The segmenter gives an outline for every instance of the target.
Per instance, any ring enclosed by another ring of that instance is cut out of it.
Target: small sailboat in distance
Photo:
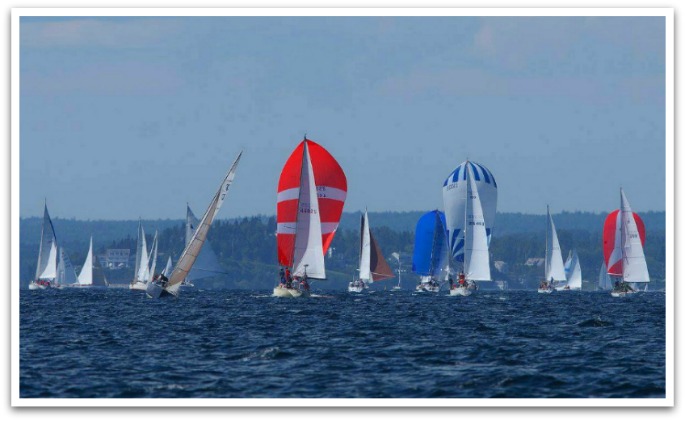
[[[398,281],[397,285],[392,288],[392,291],[400,291],[402,290],[401,285],[401,273],[405,271],[405,270],[401,268],[400,252],[394,252],[390,255],[397,260],[397,267]]]
[[[644,224],[639,215],[633,212],[622,187],[620,193],[621,204],[620,209],[614,211],[608,215],[605,221],[603,234],[604,250],[604,260],[607,270],[607,274],[615,279],[614,286],[611,293],[612,297],[624,297],[637,291],[629,284],[649,283],[650,279],[644,254],[645,230]]]
[[[89,248],[85,261],[77,278],[77,282],[67,285],[71,287],[100,288],[105,288],[109,285],[103,272],[93,255],[93,240],[91,235],[90,239]]]
[[[46,289],[54,286],[54,282],[57,275],[57,264],[58,266],[57,255],[58,249],[56,237],[53,225],[49,215],[46,202],[44,203],[44,215],[42,223],[41,236],[35,279],[30,282],[29,289],[32,290]]]
[[[148,267],[149,256],[147,248],[145,232],[144,231],[141,220],[139,220],[139,224],[137,234],[136,258],[135,262],[133,278],[128,289],[140,291],[145,291],[147,286],[147,282],[149,275],[149,265]]]
[[[332,155],[321,146],[305,137],[286,161],[279,178],[277,200],[277,240],[278,258],[280,266],[280,281],[273,291],[273,296],[287,298],[305,297],[310,295],[308,279],[326,280],[324,256],[332,241],[339,223],[347,193],[347,183],[345,173]]]
[[[227,173],[210,203],[201,220],[190,242],[184,249],[177,263],[169,277],[161,276],[157,279],[147,283],[146,294],[152,298],[158,298],[164,295],[178,296],[180,285],[187,276],[200,253],[210,227],[216,215],[227,196],[228,190],[234,179],[238,164],[242,155],[241,151]]]
[[[538,293],[552,293],[555,289],[555,282],[566,282],[566,277],[563,260],[554,223],[549,210],[549,206],[547,206],[546,244],[545,257],[545,276],[538,289]]]
[[[369,228],[368,212],[366,210],[361,217],[360,236],[359,269],[359,277],[350,282],[348,286],[348,292],[361,293],[372,282],[393,278],[394,274],[383,256],[379,246]]]
[[[578,256],[576,250],[572,249],[569,253],[569,255],[564,265],[567,280],[565,284],[558,285],[556,288],[557,291],[582,290],[582,274]]]

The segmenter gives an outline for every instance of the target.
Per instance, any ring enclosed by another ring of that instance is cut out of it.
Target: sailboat
[[[606,265],[603,261],[602,265],[599,273],[598,288],[602,290],[610,290],[612,289],[612,285],[610,277],[607,272]]]
[[[146,292],[149,297],[156,298],[167,295],[174,296],[178,296],[181,283],[186,279],[203,247],[209,229],[216,215],[228,194],[228,190],[234,179],[238,164],[242,155],[241,151],[227,173],[210,203],[191,239],[184,249],[177,263],[169,277],[162,276],[147,283]]]
[[[305,297],[310,295],[308,279],[326,280],[324,256],[331,244],[339,223],[347,193],[347,183],[345,173],[332,155],[326,149],[305,137],[286,161],[279,178],[277,200],[277,245],[281,276],[279,284],[273,289],[273,297]]]
[[[42,223],[41,236],[38,259],[37,264],[35,278],[29,285],[30,290],[46,289],[54,286],[54,282],[57,275],[57,267],[58,263],[57,259],[58,249],[54,228],[47,209],[47,205],[45,202],[44,209],[44,215]]]
[[[555,282],[566,282],[566,277],[563,260],[554,223],[549,210],[549,206],[547,206],[546,244],[545,257],[545,276],[538,289],[538,293],[552,293],[555,289]]]
[[[449,274],[449,264],[447,240],[445,226],[445,213],[435,210],[426,213],[421,217],[417,223],[415,231],[415,241],[412,262],[412,271],[420,276],[420,282],[416,287],[416,292],[439,292],[441,284],[441,275]]]
[[[569,253],[569,254],[564,266],[567,282],[556,287],[557,291],[582,290],[582,274],[578,256],[574,248]]]
[[[75,283],[68,284],[69,287],[105,288],[109,285],[104,274],[96,259],[93,258],[93,240],[91,235],[89,247],[89,250],[83,265]]]
[[[465,188],[456,188],[460,184],[457,180],[450,190],[443,190],[443,197],[445,204],[445,209],[455,214],[449,214],[449,220],[454,221],[461,218],[462,222],[454,231],[451,238],[455,244],[451,247],[453,260],[462,263],[462,270],[459,276],[458,286],[450,283],[450,295],[469,296],[476,287],[475,281],[491,281],[488,243],[488,236],[478,187],[474,180],[475,176],[472,166],[467,160],[464,169],[464,182]],[[463,195],[455,195],[454,191],[460,191]]]
[[[636,291],[630,284],[650,283],[649,275],[644,254],[645,230],[644,224],[639,215],[633,212],[622,188],[620,192],[621,205],[619,209],[614,211],[608,215],[605,221],[603,234],[604,250],[604,259],[607,269],[607,274],[615,280],[613,289],[611,293],[612,297],[623,297]]]
[[[359,278],[350,282],[348,286],[348,292],[360,293],[370,284],[374,282],[392,278],[394,274],[389,266],[382,253],[378,244],[370,231],[367,211],[361,216],[360,239],[359,266]]]
[[[196,261],[187,277],[180,286],[185,287],[194,287],[194,281],[205,278],[211,277],[218,273],[224,272],[212,247],[210,242],[206,241]],[[185,246],[189,244],[195,231],[199,225],[199,221],[195,216],[188,204],[187,205],[186,225],[185,236]]]
[[[129,286],[131,290],[145,291],[147,286],[147,281],[149,277],[149,269],[148,265],[149,257],[147,248],[145,232],[142,226],[142,221],[139,220],[139,224],[137,234],[136,258],[134,270],[134,276]]]
[[[398,281],[397,285],[392,288],[392,291],[400,291],[402,290],[401,285],[401,273],[405,271],[401,267],[400,253],[398,252],[394,252],[390,255],[397,260],[397,265]]]

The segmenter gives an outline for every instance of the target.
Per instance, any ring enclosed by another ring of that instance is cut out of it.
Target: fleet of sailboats
[[[378,244],[372,234],[369,227],[368,213],[366,210],[361,217],[360,236],[359,265],[359,271],[358,278],[350,282],[348,286],[348,292],[353,292],[357,293],[361,292],[373,282],[393,278],[394,274],[385,259]]]
[[[605,221],[603,233],[604,251],[604,261],[607,273],[615,283],[611,292],[612,297],[624,297],[637,291],[632,285],[637,284],[648,284],[650,280],[643,249],[645,240],[645,229],[644,224],[639,215],[633,212],[622,187],[620,193],[620,208],[609,214]]]
[[[333,156],[320,145],[305,137],[288,158],[279,177],[277,200],[277,246],[281,278],[272,295],[278,297],[305,297],[311,295],[309,281],[326,279],[325,257],[338,227],[347,195],[347,180],[344,172]],[[479,282],[491,282],[489,249],[497,203],[497,185],[491,172],[480,164],[467,160],[459,165],[443,183],[444,213],[436,209],[425,214],[417,221],[411,270],[420,277],[416,292],[437,292],[449,280],[451,295],[470,295]],[[184,250],[174,267],[170,255],[163,270],[156,275],[159,239],[156,231],[149,251],[142,221],[138,223],[135,265],[129,289],[146,291],[148,296],[155,298],[165,295],[177,296],[180,285],[193,286],[192,281],[223,272],[216,255],[206,239],[209,228],[225,199],[241,157],[242,151],[233,163],[201,219],[197,219],[187,203]],[[648,287],[650,279],[644,254],[645,226],[639,215],[633,212],[624,191],[620,188],[620,208],[607,215],[603,231],[603,261],[597,286],[600,290],[611,290],[612,297],[622,297]],[[65,249],[58,245],[53,225],[45,202],[35,277],[28,285],[31,290],[68,287],[108,287],[108,282],[93,252],[93,240],[91,236],[87,255],[78,276]],[[583,282],[578,254],[573,248],[564,263],[553,218],[547,205],[544,268],[544,278],[537,291],[541,293],[581,290]],[[374,282],[395,277],[370,229],[368,212],[364,211],[360,219],[359,265],[357,276],[348,284],[348,292],[361,292]],[[396,260],[398,283],[391,290],[401,290],[401,265],[399,251],[390,255]],[[454,270],[459,270],[457,284],[453,279]]]
[[[333,156],[321,146],[305,137],[286,161],[279,178],[277,200],[277,238],[278,260],[281,267],[280,274],[280,281],[273,291],[273,296],[287,298],[306,297],[310,295],[309,280],[326,280],[326,274],[324,256],[330,246],[338,226],[347,194],[347,180],[344,172]]]

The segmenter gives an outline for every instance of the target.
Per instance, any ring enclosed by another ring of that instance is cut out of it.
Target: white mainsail
[[[359,278],[367,282],[372,281],[370,266],[371,264],[371,243],[370,232],[368,222],[368,213],[366,210],[361,219],[361,238],[360,253],[359,274]]]
[[[467,165],[466,172],[467,181],[464,232],[464,272],[466,279],[480,281],[490,281],[490,275],[488,241],[483,213],[477,187],[473,180],[471,169]]]
[[[186,280],[190,282],[213,276],[218,273],[222,273],[223,269],[219,263],[216,255],[209,241],[206,241],[198,256]],[[187,203],[186,231],[185,244],[187,246],[192,238],[193,235],[199,225],[199,221],[195,216]]]
[[[567,280],[566,286],[573,290],[578,290],[582,289],[582,275],[578,256],[574,248],[569,253],[569,255],[565,264],[565,269]]]
[[[309,153],[307,142],[304,143],[298,202],[298,210],[295,233],[295,243],[293,253],[293,276],[302,276],[306,273],[308,278],[321,279],[326,279],[318,198],[313,169]]]
[[[92,235],[90,241],[89,250],[84,263],[78,276],[78,285],[93,285],[93,250]]]
[[[645,259],[644,252],[631,207],[622,189],[620,189],[621,199],[620,220],[621,218],[621,235],[622,239],[621,244],[622,253],[623,281],[631,283],[643,283],[650,282],[649,275]]]
[[[45,203],[44,210],[44,216],[42,224],[42,228],[38,259],[36,271],[36,279],[53,280],[57,277],[57,243],[53,225],[48,212],[47,206]]]
[[[241,152],[232,165],[209,205],[201,221],[190,242],[185,248],[178,261],[176,266],[172,272],[166,290],[174,295],[177,292],[182,282],[186,278],[203,246],[209,229],[218,211],[226,198],[228,190],[235,176],[236,169],[243,152]]]
[[[564,268],[564,264],[560,248],[554,223],[549,210],[549,206],[547,206],[547,218],[546,241],[545,266],[545,280],[550,281],[553,279],[555,282],[560,281],[565,281],[566,277]]]
[[[149,258],[147,249],[145,233],[140,220],[139,222],[136,257],[136,262],[134,270],[134,282],[146,282],[149,274],[148,263]]]

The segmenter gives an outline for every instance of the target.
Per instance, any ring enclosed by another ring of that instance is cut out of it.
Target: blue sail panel
[[[443,212],[435,210],[426,213],[421,217],[417,223],[415,233],[415,242],[412,263],[412,271],[417,274],[424,276],[433,275],[440,270],[445,262],[446,247],[445,217]]]

